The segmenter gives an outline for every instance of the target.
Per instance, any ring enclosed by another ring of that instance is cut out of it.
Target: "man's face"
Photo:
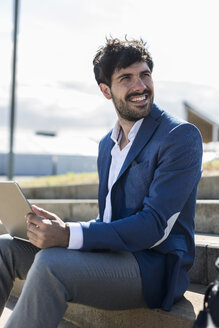
[[[112,78],[110,91],[113,102],[117,111],[118,116],[126,120],[131,121],[136,121],[149,115],[152,107],[154,96],[154,92],[153,83],[150,70],[146,62],[137,62],[124,69],[117,70],[113,73]]]

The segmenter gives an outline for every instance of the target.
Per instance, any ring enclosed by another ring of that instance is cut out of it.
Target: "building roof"
[[[199,109],[195,107],[186,101],[184,101],[184,106],[192,112],[206,121],[210,124],[219,126],[219,118],[215,114],[210,111],[207,112],[207,110]]]
[[[90,138],[78,135],[78,136],[70,132],[62,133],[55,136],[43,135],[38,135],[33,132],[25,130],[20,130],[15,133],[14,142],[14,153],[31,154],[72,155],[97,156],[98,150],[98,143]],[[0,133],[0,153],[8,153],[8,135],[5,130],[5,133]]]

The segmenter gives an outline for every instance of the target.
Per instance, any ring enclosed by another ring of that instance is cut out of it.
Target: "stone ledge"
[[[46,199],[44,198],[51,199],[55,198],[58,199],[88,199],[86,198],[93,199],[97,199],[98,191],[98,184],[96,183],[90,183],[86,184],[71,184],[54,186],[42,187],[23,187],[22,189],[27,198],[42,199]]]
[[[64,316],[64,319],[70,322],[77,327],[82,328],[149,328],[170,328],[174,327],[181,328],[192,328],[193,323],[203,305],[204,293],[207,287],[200,285],[191,285],[181,301],[175,304],[170,312],[163,311],[159,309],[153,309],[153,310],[145,308],[135,309],[120,311],[110,311],[102,310],[78,304],[68,303],[68,308]],[[23,281],[16,280],[15,286],[11,295],[18,297],[20,293],[23,283]]]
[[[98,201],[95,199],[59,199],[29,199],[29,202],[43,208],[56,214],[65,221],[80,221],[78,220],[87,221],[96,218],[98,214]]]
[[[219,199],[219,175],[210,175],[208,176],[203,176],[200,181],[198,188],[198,199]]]
[[[200,284],[207,285],[216,278],[217,274],[215,267],[215,262],[219,254],[219,235],[204,234],[196,233],[195,235],[195,239],[196,251],[195,260],[193,265],[189,272],[189,276],[192,283],[196,283]]]
[[[195,243],[198,245],[202,245],[209,246],[213,247],[214,246],[218,248],[219,248],[219,234],[214,234],[200,233],[196,233],[195,236]]]
[[[196,228],[196,232],[201,232],[219,234],[219,200],[197,200],[196,205],[196,213],[195,220]]]
[[[98,190],[98,183],[89,183],[87,184],[72,184],[56,186],[40,187],[24,187],[22,188],[27,198],[51,198],[49,199],[56,198],[84,198],[82,199],[88,198],[93,199],[97,198]],[[198,199],[219,199],[219,175],[214,175],[212,176],[203,176],[200,181],[198,189]]]

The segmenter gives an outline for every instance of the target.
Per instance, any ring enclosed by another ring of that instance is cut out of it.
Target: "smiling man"
[[[154,95],[152,76],[153,61],[143,41],[109,39],[104,47],[100,48],[93,61],[95,77],[103,95],[113,102],[118,118],[116,125],[100,142],[98,160],[99,186],[99,217],[88,222],[65,223],[57,216],[35,206],[32,207],[33,213],[27,216],[27,229],[30,243],[14,239],[7,235],[0,238],[0,304],[2,310],[8,297],[16,277],[26,280],[21,296],[6,327],[51,328],[56,327],[64,314],[68,301],[106,309],[117,310],[141,307],[162,308],[169,311],[173,304],[182,297],[189,284],[188,272],[194,260],[194,222],[197,187],[201,176],[202,142],[199,131],[191,124],[178,120],[156,106],[153,101]]]

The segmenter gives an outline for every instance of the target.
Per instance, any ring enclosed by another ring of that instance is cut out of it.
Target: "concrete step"
[[[67,220],[72,221],[72,222],[80,220],[85,221],[96,218],[98,214],[98,203],[97,199],[33,199],[29,199],[30,203],[38,206],[44,208],[44,209],[55,213],[61,218],[66,221]]]
[[[203,286],[191,286],[190,290],[185,293],[185,297],[179,302],[173,306],[171,312],[167,312],[157,309],[153,310],[144,308],[121,311],[106,311],[93,308],[87,306],[79,305],[75,306],[75,304],[70,303],[65,315],[65,318],[70,321],[78,327],[83,328],[136,328],[170,328],[174,327],[181,328],[192,328],[195,319],[202,308],[205,289]]]
[[[219,199],[219,175],[212,175],[210,176],[203,176],[200,181],[198,189],[198,199]]]
[[[68,321],[77,327],[82,328],[138,328],[170,328],[174,327],[181,328],[192,328],[195,319],[203,306],[204,293],[207,287],[200,285],[190,285],[188,290],[182,300],[175,304],[170,312],[166,312],[158,309],[150,309],[144,308],[121,311],[106,311],[78,304],[68,303],[68,307],[64,317]],[[13,296],[19,297],[23,285],[23,281],[16,280],[15,286],[12,292]]]
[[[98,183],[90,183],[88,184],[76,184],[56,186],[40,187],[26,187],[22,188],[27,198],[38,199],[55,199],[53,198],[62,199],[96,199],[98,194]],[[213,176],[203,176],[199,184],[198,191],[198,199],[219,199],[219,175],[215,175]]]
[[[98,184],[92,183],[88,183],[90,184],[77,184],[61,185],[57,186],[39,187],[32,187],[28,188],[26,187],[22,188],[23,191],[26,197],[30,199],[97,199],[98,193]]]
[[[2,314],[0,318],[0,327],[5,327],[6,323],[8,320],[13,311],[14,308],[17,302],[18,298],[11,296],[10,297]],[[57,328],[78,328],[71,323],[70,322],[63,319],[62,319]]]
[[[206,233],[210,233],[219,234],[219,200],[197,200],[196,207],[196,232]]]
[[[204,285],[208,284],[216,279],[217,273],[215,267],[215,262],[219,255],[219,235],[204,234],[196,233],[195,237],[196,251],[195,260],[193,265],[189,273],[190,279],[192,283],[204,284]]]

